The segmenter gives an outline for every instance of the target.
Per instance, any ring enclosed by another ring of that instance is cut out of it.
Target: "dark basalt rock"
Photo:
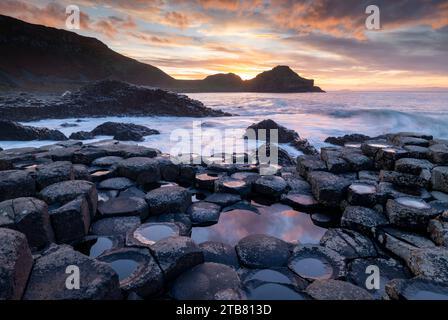
[[[159,134],[157,130],[147,128],[146,126],[138,125],[131,123],[106,122],[98,126],[90,132],[95,136],[98,135],[109,135],[114,136],[114,140],[129,141],[142,141],[144,136]]]
[[[102,236],[123,236],[130,230],[138,226],[141,222],[139,217],[132,216],[130,217],[117,217],[105,218],[98,221],[92,224],[91,229],[91,233],[95,235]]]
[[[53,231],[50,223],[50,219],[47,206],[44,202],[34,198],[15,198],[17,199],[8,200],[0,203],[0,227],[4,227],[14,229],[24,234],[27,238],[29,244],[32,249],[40,249],[51,243],[54,239]]]
[[[75,179],[73,167],[72,163],[67,161],[60,161],[51,163],[37,166],[35,173],[35,179],[37,187],[40,190],[52,184],[59,182]]]
[[[196,174],[195,178],[196,186],[200,189],[208,190],[210,191],[214,191],[215,187],[215,183],[219,178],[223,176],[223,174],[218,174],[207,172],[205,173],[200,173]]]
[[[424,147],[428,147],[430,142],[426,139],[421,138],[417,137],[401,135],[400,134],[393,137],[392,140],[393,143],[400,146],[407,145],[412,145]]]
[[[287,243],[281,240],[271,236],[259,234],[250,235],[240,240],[236,246],[236,250],[241,264],[249,268],[266,268],[287,266],[286,265],[290,255],[289,247]]]
[[[171,294],[174,299],[179,300],[215,300],[222,299],[226,297],[236,298],[242,296],[237,294],[231,294],[229,297],[229,291],[234,293],[240,291],[240,280],[236,271],[230,267],[222,264],[207,262],[194,267],[177,278],[171,289]]]
[[[375,266],[379,268],[381,276],[379,284],[380,284],[380,289],[365,289],[376,299],[380,299],[384,297],[386,293],[385,291],[385,287],[388,282],[393,279],[407,279],[411,277],[411,275],[407,268],[398,261],[391,258],[387,259],[381,258],[376,258],[372,259],[355,259],[349,264],[348,269],[347,280],[352,283],[360,287],[365,287],[366,281],[370,274],[365,272],[369,266]]]
[[[66,181],[53,184],[45,188],[39,193],[39,197],[44,200],[47,204],[51,205],[55,205],[57,204],[62,205],[79,197],[80,196],[84,196],[87,200],[89,207],[91,217],[93,218],[96,214],[98,197],[96,188],[94,184],[87,181],[77,180],[71,181]]]
[[[104,157],[95,159],[92,163],[92,166],[103,167],[109,167],[113,166],[117,164],[121,161],[123,160],[123,158],[118,156],[108,156]]]
[[[192,223],[190,218],[191,217],[186,214],[182,213],[165,213],[167,214],[163,214],[156,216],[152,216],[148,218],[147,222],[172,223],[176,224],[178,226],[179,230],[179,235],[184,236],[189,236],[191,235]]]
[[[368,181],[362,182],[356,182],[351,184],[348,189],[348,193],[347,200],[351,205],[355,205],[371,207],[375,206],[379,202],[381,202],[380,196],[377,193],[377,188],[375,182]]]
[[[380,181],[384,182],[388,182],[392,183],[397,186],[416,188],[423,187],[421,188],[426,188],[429,184],[431,176],[429,171],[424,171],[419,175],[407,174],[394,171],[380,170]]]
[[[228,177],[224,177],[215,181],[215,191],[217,192],[228,193],[232,193],[242,195],[242,196],[247,195],[251,192],[251,184],[250,184],[245,181],[241,179],[236,179]]]
[[[316,211],[319,207],[317,202],[312,195],[296,193],[294,192],[290,192],[287,194],[283,194],[281,197],[281,202],[292,207],[294,209],[301,212],[307,212],[307,213]]]
[[[206,226],[214,224],[218,222],[220,216],[221,208],[219,205],[212,203],[204,201],[200,201],[194,203],[188,208],[186,213],[190,216],[192,224],[195,226]]]
[[[323,213],[314,213],[312,214],[311,215],[311,219],[315,225],[325,228],[328,228],[333,226],[336,224],[336,220],[332,215]]]
[[[326,279],[339,279],[345,277],[346,269],[344,258],[339,254],[337,252],[325,247],[314,245],[298,245],[294,250],[288,264],[288,267],[299,276],[310,281]]]
[[[146,193],[142,190],[139,188],[135,186],[133,186],[124,190],[119,193],[119,197],[133,197],[144,198],[146,195]]]
[[[75,164],[81,164],[90,165],[95,159],[103,157],[107,155],[105,151],[93,146],[84,146],[83,148],[78,150],[74,152],[72,158],[72,162]]]
[[[143,185],[148,184],[153,184],[161,179],[160,172],[157,160],[151,158],[141,157],[134,157],[122,161],[118,163],[118,171],[119,175],[136,181],[139,184]]]
[[[317,201],[321,204],[330,207],[338,207],[340,202],[345,198],[346,192],[349,185],[351,184],[349,180],[340,177],[328,172],[318,171],[313,171],[308,174],[308,180],[311,185],[313,194]]]
[[[432,248],[428,248],[412,250],[409,257],[406,261],[407,265],[411,271],[415,276],[419,276],[439,282],[446,283],[448,282],[448,251],[446,248],[438,247],[434,247]]]
[[[348,162],[350,171],[354,171],[369,170],[373,169],[374,165],[373,160],[370,158],[362,154],[360,150],[352,148],[347,148],[342,151],[341,157]]]
[[[238,258],[234,247],[224,243],[211,241],[207,241],[200,244],[199,243],[199,247],[202,251],[204,255],[204,262],[212,262],[226,265],[234,267],[238,267],[239,265]]]
[[[35,182],[30,172],[18,170],[7,170],[5,171],[0,171],[0,201],[14,198],[34,196],[36,191]]]
[[[395,279],[387,283],[385,288],[388,295],[391,299],[396,300],[448,300],[448,286],[445,284],[437,282],[427,279],[417,277],[415,278],[406,280],[402,279]]]
[[[69,139],[74,140],[85,140],[94,139],[95,137],[95,135],[90,132],[84,131],[79,131],[77,132],[73,132],[69,137]]]
[[[258,287],[259,284],[263,284],[272,283],[285,285],[293,287],[296,290],[302,291],[308,286],[309,282],[302,278],[298,276],[293,272],[286,267],[282,267],[278,268],[260,269],[255,269],[239,268],[238,273],[243,284],[246,290],[254,287]],[[272,298],[277,299],[276,294],[277,292],[274,290],[271,295]],[[249,292],[249,296],[252,296],[253,292]]]
[[[282,193],[286,191],[288,185],[284,179],[280,177],[276,176],[262,176],[253,183],[253,187],[254,191],[264,196],[275,198],[279,198]]]
[[[323,161],[317,156],[299,156],[297,159],[297,170],[302,177],[307,178],[307,177],[310,172],[317,171],[327,171],[327,167],[324,161]]]
[[[334,145],[343,146],[346,144],[361,143],[363,142],[371,139],[371,137],[365,135],[359,134],[348,134],[343,136],[337,137],[328,137],[323,141]]]
[[[204,199],[206,202],[210,202],[218,205],[224,208],[232,205],[237,203],[237,202],[241,201],[241,197],[239,195],[227,193],[213,193],[208,196]]]
[[[84,165],[80,164],[75,164],[74,166],[73,164],[74,178],[75,180],[79,180],[92,181],[92,178],[89,171],[88,167]]]
[[[442,213],[439,210],[432,208],[429,204],[422,200],[414,198],[409,198],[401,197],[403,198],[392,199],[388,200],[386,206],[386,213],[391,223],[399,227],[410,229],[425,230],[430,220]]]
[[[418,159],[429,159],[430,157],[430,152],[429,148],[425,147],[418,146],[412,145],[406,145],[402,147],[405,150],[409,153],[409,157],[411,158]]]
[[[377,256],[377,252],[374,243],[370,239],[363,235],[355,231],[346,229],[334,228],[336,229],[329,229],[323,236],[320,241],[321,245],[337,252],[344,257],[348,259],[375,257]]]
[[[395,162],[395,170],[399,172],[404,173],[415,175],[419,175],[425,170],[432,170],[432,169],[434,165],[430,162],[427,160],[421,159],[405,158],[401,158]]]
[[[191,195],[188,190],[182,187],[176,186],[170,186],[168,187],[163,187],[152,190],[148,192],[145,198],[149,206],[149,211],[150,215],[159,215],[165,213],[184,213],[191,204]]]
[[[139,216],[143,222],[148,216],[149,208],[147,203],[143,198],[131,197],[119,197],[117,198],[110,199],[104,202],[99,203],[98,207],[98,211],[102,217],[125,216]]]
[[[444,144],[435,144],[429,147],[431,160],[435,163],[438,164],[443,165],[447,165],[448,163],[448,145]]]
[[[23,299],[28,300],[111,300],[120,299],[121,295],[118,276],[112,268],[105,263],[89,258],[67,246],[52,246],[35,260],[34,264]],[[71,265],[78,266],[80,274],[80,288],[76,290],[67,290],[66,284],[67,278],[71,275],[66,273],[67,267]]]
[[[128,231],[126,235],[126,245],[130,246],[149,247],[161,240],[173,236],[180,236],[181,231],[178,223],[174,222],[148,222],[141,225]]]
[[[26,237],[22,233],[8,229],[0,228],[0,239],[2,239],[0,246],[0,300],[17,300],[21,299],[26,287],[28,278],[33,265],[33,259],[30,250],[28,246]]]
[[[67,138],[64,134],[57,130],[52,130],[45,128],[40,128],[22,125],[16,122],[11,121],[7,120],[0,120],[0,126],[2,129],[0,132],[0,140],[5,141],[11,140],[15,141],[17,140],[21,141],[40,140],[53,140],[58,141],[67,140]]]
[[[91,220],[88,203],[84,196],[80,196],[80,197],[68,203],[57,209],[50,211],[51,226],[53,227],[56,243],[70,243],[81,239],[88,233]]]
[[[121,248],[124,246],[124,241],[122,236],[101,236],[89,235],[76,242],[71,243],[75,250],[80,252],[91,258],[96,258],[109,250]]]
[[[117,178],[112,178],[104,180],[98,184],[98,189],[111,190],[117,190],[121,191],[129,188],[135,185],[133,181],[127,178],[121,177],[115,177]]]
[[[193,267],[204,262],[204,257],[202,252],[198,246],[188,237],[183,237],[175,236],[173,237],[169,237],[161,240],[152,245],[150,249],[160,266],[164,274],[166,281],[172,281],[184,272]]]
[[[155,260],[147,249],[131,248],[123,248],[119,249],[114,249],[105,253],[96,259],[110,265],[117,273],[120,279],[120,288],[126,293],[134,292],[135,293],[142,297],[153,297],[158,295],[163,291],[164,283],[163,273]]]
[[[169,156],[159,156],[155,158],[158,162],[161,175],[161,178],[166,181],[173,182],[178,180],[180,173],[180,166],[172,162]]]
[[[352,229],[367,235],[372,235],[375,231],[377,227],[382,226],[389,224],[388,220],[384,216],[384,215],[372,209],[364,207],[358,206],[348,206],[345,210],[342,216],[341,221],[341,227]]]
[[[435,167],[432,171],[431,183],[434,190],[436,190],[448,193],[448,166],[440,167],[442,166],[438,167]]]
[[[392,148],[391,144],[387,141],[384,139],[377,139],[373,140],[369,140],[365,141],[361,144],[361,149],[364,154],[369,157],[375,157],[378,151],[382,149]]]
[[[310,195],[312,194],[311,189],[311,185],[306,181],[299,177],[297,177],[290,175],[282,174],[282,177],[286,182],[291,193],[307,194]],[[295,172],[295,167],[294,170]]]
[[[446,211],[443,215],[436,219],[434,219],[429,221],[427,230],[430,235],[431,238],[437,245],[447,247],[448,249],[448,211]]]
[[[329,280],[316,280],[306,288],[305,292],[310,295],[313,299],[320,300],[372,300],[373,298],[366,290],[360,287],[354,285],[348,282],[337,280],[327,279]]]

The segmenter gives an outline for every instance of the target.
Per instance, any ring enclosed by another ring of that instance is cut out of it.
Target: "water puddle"
[[[129,259],[118,259],[113,261],[109,262],[109,265],[115,270],[119,277],[119,281],[121,281],[129,277],[133,272],[137,270],[139,264],[137,261]]]
[[[395,199],[396,202],[402,205],[413,208],[418,209],[429,209],[430,207],[430,205],[425,202],[418,199],[417,199],[402,197],[403,198],[399,198]]]
[[[292,267],[295,272],[300,276],[309,279],[313,279],[320,280],[332,278],[331,277],[333,273],[333,268],[328,262],[323,259],[313,258],[310,257],[306,258],[296,258],[292,263]]]
[[[315,225],[308,214],[296,211],[290,207],[282,204],[275,204],[270,206],[257,206],[258,214],[252,211],[237,209],[226,212],[222,212],[218,223],[208,227],[194,227],[192,230],[192,239],[197,243],[201,243],[207,241],[217,241],[234,245],[242,238],[251,234],[267,234],[284,240],[290,242],[299,242],[303,244],[318,244],[326,229]]]
[[[409,293],[405,292],[405,296],[410,300],[448,300],[448,294],[446,293],[441,293],[432,291],[424,290],[418,290],[411,293]]]
[[[358,194],[372,194],[376,193],[376,187],[372,185],[364,184],[353,184],[350,187],[349,186],[350,190]]]
[[[264,269],[255,272],[246,278],[246,281],[253,280],[257,280],[265,282],[270,282],[287,284],[291,284],[291,281],[287,276],[280,272],[275,270],[268,269]]]
[[[275,283],[265,283],[253,289],[248,290],[248,299],[253,300],[305,300],[305,297],[299,293],[295,291],[289,287],[281,284]]]
[[[144,225],[136,229],[133,234],[134,238],[140,242],[144,244],[152,245],[153,244],[160,240],[171,236],[178,235],[178,231],[171,227],[167,225],[163,224],[152,224],[148,225]]]
[[[96,239],[84,241],[77,245],[75,247],[76,250],[92,258],[96,258],[102,254],[106,251],[113,248],[113,242],[110,238],[106,237],[97,237]]]

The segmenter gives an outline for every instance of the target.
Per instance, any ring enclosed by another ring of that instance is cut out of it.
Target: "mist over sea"
[[[131,122],[159,130],[161,134],[146,137],[144,142],[138,144],[157,148],[164,152],[169,152],[178,141],[170,141],[170,136],[174,129],[184,129],[192,132],[194,120],[202,123],[195,122],[196,127],[201,124],[204,136],[203,143],[218,152],[219,148],[215,140],[205,137],[214,133],[209,129],[218,129],[224,136],[224,129],[244,129],[252,123],[269,118],[289,128],[297,131],[301,137],[309,139],[312,144],[319,148],[327,144],[323,142],[327,136],[338,136],[351,133],[361,133],[372,136],[386,133],[402,131],[414,131],[433,135],[439,138],[448,138],[448,92],[344,92],[283,94],[259,93],[211,93],[187,94],[192,98],[202,101],[208,107],[222,110],[237,115],[232,117],[208,118],[174,117],[119,117],[83,118],[77,127],[60,127],[63,122],[74,123],[76,119],[56,119],[28,122],[24,124],[61,130],[67,136],[76,131],[89,131],[105,121]],[[30,146],[40,146],[53,143],[49,141],[1,141],[0,145],[3,149]],[[284,146],[288,151],[295,155],[299,153],[290,147]],[[110,138],[104,136],[87,142]],[[237,137],[241,136],[239,132],[234,132]]]

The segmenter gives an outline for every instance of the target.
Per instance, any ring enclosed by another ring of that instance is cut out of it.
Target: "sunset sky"
[[[138,0],[134,1],[120,0],[95,1],[91,0],[29,1],[0,0],[0,13],[32,22],[65,29],[65,5],[76,4],[81,8],[81,28],[77,33],[98,38],[114,50],[122,54],[156,66],[177,79],[201,79],[208,75],[221,72],[232,72],[248,79],[277,65],[288,65],[302,76],[315,79],[316,84],[326,90],[352,89],[357,90],[408,89],[434,87],[448,88],[448,1],[410,0],[381,1],[331,0],[300,1],[276,0],[193,0],[189,1],[173,0]],[[370,4],[378,4],[381,14],[381,31],[368,31],[365,27],[365,8]]]

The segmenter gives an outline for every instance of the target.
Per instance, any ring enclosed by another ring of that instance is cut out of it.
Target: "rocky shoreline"
[[[373,139],[335,140],[340,146],[323,148],[319,154],[311,152],[294,160],[295,165],[244,164],[226,163],[215,155],[211,164],[175,164],[169,156],[155,149],[113,141],[104,141],[91,144],[70,140],[43,147],[2,150],[0,154],[0,299],[239,299],[281,298],[286,299],[448,299],[448,141],[414,133],[397,133]],[[310,214],[314,223],[328,229],[318,244],[290,242],[265,234],[252,234],[240,239],[236,246],[210,241],[198,244],[191,239],[192,228],[209,226],[218,223],[221,215],[230,215],[235,208],[250,210],[261,197],[269,204],[283,203],[295,210]],[[71,264],[80,268],[80,290],[66,289],[67,269]],[[379,289],[366,289],[366,268],[377,265],[381,276]],[[260,167],[270,166],[273,175],[259,175]],[[251,159],[251,155],[232,155],[232,159]],[[198,155],[186,155],[192,159]]]

